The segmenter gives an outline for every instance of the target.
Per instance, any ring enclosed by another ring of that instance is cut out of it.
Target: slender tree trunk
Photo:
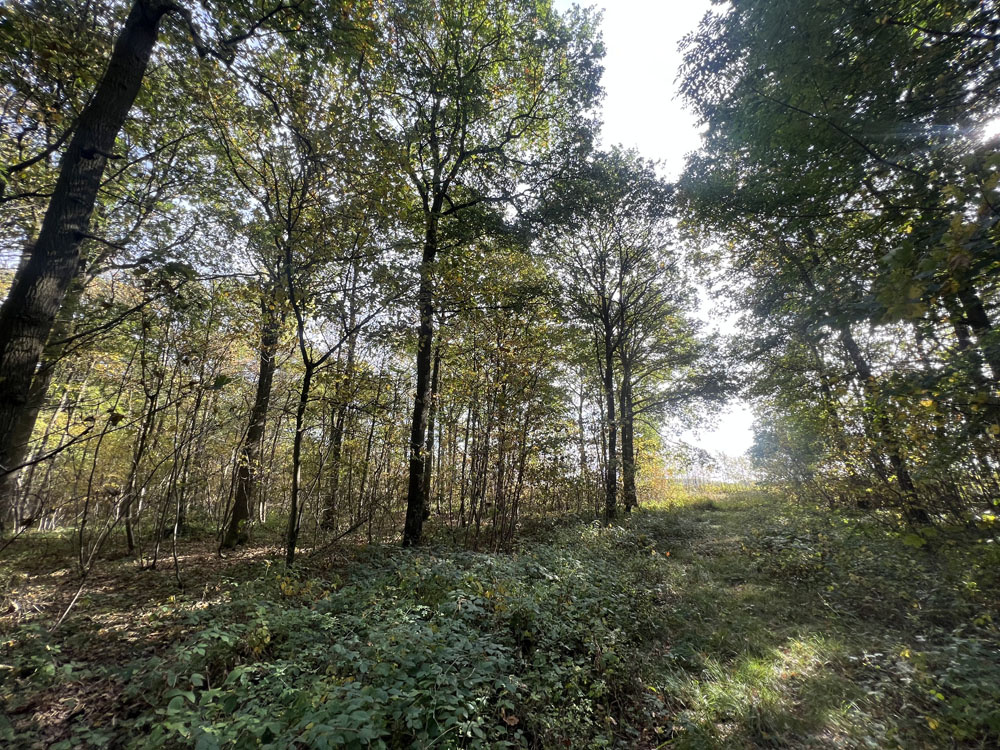
[[[34,520],[44,517],[45,498],[39,493],[32,513],[27,511],[31,494],[31,486],[38,460],[44,454],[50,438],[52,430],[59,416],[67,406],[69,394],[70,384],[66,384],[63,388],[60,398],[48,420],[43,432],[38,441],[32,458],[32,462],[23,473],[19,473],[19,481],[13,483],[7,488],[8,496],[11,500],[11,505],[14,509],[13,526],[12,530],[16,533],[23,527],[30,525]],[[26,454],[19,463],[24,463],[27,458]],[[37,412],[32,419],[37,419]]]
[[[622,382],[619,396],[620,404],[621,438],[622,467],[623,479],[623,508],[626,513],[630,513],[633,508],[637,506],[637,495],[635,479],[636,475],[636,470],[634,444],[634,419],[632,397],[631,363],[627,357],[622,356]]]
[[[531,409],[526,409],[520,436],[520,450],[516,480],[512,498],[509,526],[507,537],[508,542],[512,543],[516,533],[521,498],[528,455],[530,451],[528,437],[531,419]]]
[[[604,357],[602,377],[606,406],[606,420],[608,437],[607,442],[607,457],[605,479],[605,502],[604,515],[606,523],[611,523],[617,516],[617,426],[614,381],[614,348],[610,332],[606,330],[604,338]]]
[[[470,510],[475,527],[475,537],[474,545],[478,549],[482,520],[482,516],[486,503],[486,494],[489,476],[488,463],[496,415],[497,397],[495,389],[491,389],[493,394],[487,402],[485,427],[482,438],[476,441],[476,450],[471,467],[470,474],[471,489],[470,494]]]
[[[160,21],[172,5],[154,0],[136,0],[117,39],[107,68],[91,100],[81,114],[71,140],[60,161],[60,171],[37,238],[25,263],[20,264],[9,293],[0,310],[0,467],[11,467],[17,451],[17,425],[24,419],[22,412],[30,408],[30,391],[37,364],[68,289],[78,271],[81,243],[87,236],[90,220],[108,157],[112,155],[115,142],[138,93],[157,37]]]
[[[321,526],[324,530],[332,530],[336,525],[336,516],[340,491],[340,482],[343,457],[343,438],[345,429],[347,410],[347,403],[341,400],[341,388],[337,388],[337,395],[338,403],[334,413],[329,460],[329,485],[323,506]]]
[[[252,506],[262,454],[263,443],[276,363],[276,356],[280,333],[282,316],[279,311],[279,294],[275,291],[270,294],[263,294],[261,301],[262,324],[259,355],[258,376],[254,402],[250,413],[247,432],[237,462],[233,511],[222,542],[222,548],[232,549],[248,540],[248,529],[252,516]]]
[[[134,554],[136,546],[132,522],[133,510],[135,503],[139,496],[138,474],[141,463],[145,455],[147,444],[154,428],[159,400],[160,387],[158,383],[156,390],[152,394],[146,395],[146,412],[135,445],[128,477],[122,495],[122,499],[119,510],[119,515],[124,521],[128,554]]]
[[[631,388],[627,392],[623,391],[621,396],[622,446],[622,476],[623,492],[622,499],[626,514],[630,513],[639,503],[639,497],[635,487],[635,423],[632,411],[632,393]]]
[[[858,345],[849,327],[845,325],[841,329],[841,339],[856,370],[869,403],[874,412],[874,423],[878,431],[880,440],[889,456],[889,461],[904,498],[904,513],[911,522],[925,523],[930,520],[927,512],[920,504],[916,489],[905,460],[902,455],[898,439],[890,422],[873,390],[873,374],[868,363],[864,358]]]
[[[431,400],[434,302],[433,298],[432,267],[438,248],[437,224],[440,206],[436,203],[428,217],[423,254],[420,269],[420,281],[418,299],[420,319],[418,330],[416,365],[416,387],[409,442],[409,475],[407,495],[407,507],[403,538],[403,547],[417,546],[420,542],[426,511],[427,499],[425,493],[424,475],[427,458],[424,454],[429,405]]]
[[[577,404],[577,419],[579,434],[578,447],[579,457],[580,475],[582,482],[581,486],[585,487],[587,479],[587,462],[586,437],[584,415],[585,383],[583,374],[581,371],[579,398]]]
[[[336,389],[337,405],[331,438],[330,459],[330,484],[323,510],[322,529],[331,530],[335,526],[342,465],[343,440],[349,403],[348,392],[353,380],[356,345],[356,336],[353,332],[349,335],[344,370]],[[349,325],[354,329],[355,321],[353,314]]]
[[[982,300],[971,286],[965,285],[959,291],[958,296],[965,314],[965,319],[975,335],[982,355],[988,366],[994,382],[1000,382],[1000,345],[993,340],[993,327],[985,308]]]
[[[302,444],[305,430],[304,425],[306,410],[310,393],[313,373],[313,365],[307,361],[301,387],[299,400],[296,412],[292,462],[291,493],[290,506],[286,536],[286,565],[291,566],[293,563],[300,525],[300,518],[301,512],[299,498],[301,482],[301,462]]]
[[[470,440],[475,441],[475,429],[478,418],[478,404],[474,396],[468,407],[464,426],[463,445],[459,490],[459,527],[463,529],[466,525],[466,502],[468,485],[467,480],[467,472],[470,455]]]
[[[367,436],[364,460],[358,493],[359,501],[359,513],[371,519],[373,513],[371,508],[365,508],[367,486],[370,472],[374,437],[377,421],[376,416],[379,406],[383,380],[379,378],[372,410],[371,421]]]
[[[435,349],[432,372],[431,385],[431,397],[428,411],[426,445],[424,454],[425,458],[423,481],[423,494],[427,510],[429,510],[429,500],[431,496],[432,470],[435,438],[434,434],[437,408],[439,376],[441,356],[439,344]]]
[[[596,399],[599,415],[599,422],[601,429],[594,430],[594,441],[598,459],[597,476],[604,478],[606,474],[606,470],[608,463],[608,431],[602,427],[607,423],[606,400],[603,396],[604,385],[602,377],[601,384],[601,392]],[[596,518],[602,515],[601,503],[603,492],[602,488],[597,488],[593,494],[594,512]],[[569,510],[568,500],[565,508]]]

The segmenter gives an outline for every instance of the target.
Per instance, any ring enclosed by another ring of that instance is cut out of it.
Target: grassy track
[[[12,747],[372,747],[907,748],[996,747],[1000,736],[999,556],[988,524],[921,537],[797,507],[765,494],[721,494],[645,509],[612,529],[581,523],[552,528],[512,556],[439,549],[368,548],[290,575],[260,555],[209,567],[191,550],[187,593],[175,594],[172,571],[136,573],[125,562],[109,563],[81,608],[54,637],[44,631],[66,593],[51,572],[15,573],[17,554],[6,562],[8,612],[0,687],[0,740]],[[27,599],[48,603],[28,618]]]
[[[965,535],[923,542],[862,522],[846,522],[823,513],[810,513],[762,495],[692,503],[649,513],[639,522],[658,543],[672,549],[671,602],[665,609],[672,640],[653,687],[675,711],[666,747],[995,747],[1000,733],[1000,651],[996,629],[997,577],[994,545],[976,544]]]

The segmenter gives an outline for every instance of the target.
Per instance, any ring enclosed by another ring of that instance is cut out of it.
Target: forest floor
[[[69,542],[58,535],[39,535],[0,557],[0,745],[11,747],[394,747],[907,748],[998,747],[1000,736],[1000,549],[989,516],[977,527],[917,535],[897,532],[863,517],[844,518],[761,493],[717,493],[645,508],[613,528],[579,522],[542,525],[513,554],[488,554],[441,548],[341,547],[334,556],[307,558],[293,574],[284,570],[275,549],[260,549],[221,559],[210,543],[185,543],[179,556],[180,590],[171,558],[157,570],[140,571],[128,560],[102,561],[70,616],[54,634],[47,632],[79,586],[66,562]]]

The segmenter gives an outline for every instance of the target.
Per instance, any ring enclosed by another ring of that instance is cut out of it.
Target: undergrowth
[[[225,581],[219,597],[180,596],[133,615],[135,629],[167,639],[163,648],[138,649],[119,660],[68,653],[73,627],[50,636],[39,622],[9,632],[0,686],[7,717],[0,716],[0,740],[12,747],[284,748],[295,747],[736,747],[995,747],[1000,738],[997,547],[988,528],[942,531],[918,541],[860,519],[836,518],[761,495],[717,493],[640,511],[611,529],[584,523],[552,530],[547,541],[526,540],[515,554],[489,555],[438,548],[414,552],[371,546],[345,565],[288,572],[279,564],[261,564],[250,577]],[[45,709],[68,696],[73,700],[64,712]]]

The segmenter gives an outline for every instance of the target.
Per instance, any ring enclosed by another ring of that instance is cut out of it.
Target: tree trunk
[[[437,409],[437,403],[440,363],[441,358],[440,351],[440,346],[436,346],[434,355],[431,382],[431,397],[428,409],[427,432],[424,456],[425,460],[423,480],[423,493],[425,504],[429,503],[431,495],[432,473],[432,458],[434,454],[434,434]],[[429,510],[429,504],[424,506]]]
[[[0,529],[2,529],[2,520],[6,515],[5,509],[11,507],[17,492],[19,469],[27,460],[31,439],[39,413],[43,405],[57,365],[62,358],[65,348],[64,340],[73,330],[73,314],[84,291],[85,281],[78,275],[68,291],[62,309],[63,314],[54,324],[41,357],[41,363],[31,382],[24,408],[17,413],[10,433],[8,461],[9,471],[0,471]]]
[[[301,481],[301,458],[302,444],[305,430],[304,425],[305,414],[310,393],[313,373],[313,365],[307,361],[303,378],[298,405],[296,410],[295,431],[293,444],[291,498],[286,537],[286,565],[290,566],[293,564],[300,524],[299,496]]]
[[[349,324],[351,330],[349,334],[344,371],[336,388],[337,407],[334,417],[330,453],[330,485],[324,505],[321,527],[325,530],[334,529],[339,495],[344,433],[349,403],[348,392],[353,380],[356,347],[355,316],[352,314]]]
[[[39,412],[45,401],[46,395],[54,373],[56,362],[46,361],[32,380],[24,406],[16,415],[9,437],[10,446],[6,464],[10,470],[0,470],[0,532],[4,528],[3,524],[14,504],[16,497],[18,485],[17,479],[30,451],[31,439]]]
[[[967,285],[959,290],[958,296],[965,314],[965,319],[975,334],[981,353],[988,366],[994,382],[1000,382],[1000,349],[992,339],[993,328],[981,299],[972,287]]]
[[[376,418],[382,386],[382,378],[379,378],[371,418],[371,422],[367,436],[364,460],[358,493],[359,514],[368,518],[370,528],[370,521],[373,514],[373,508],[365,508],[367,484],[370,472],[370,466],[377,419]]]
[[[122,494],[122,499],[118,510],[119,518],[123,518],[125,529],[128,555],[134,554],[136,547],[132,520],[135,503],[139,496],[138,477],[140,466],[146,452],[147,443],[153,431],[159,404],[160,384],[158,380],[156,391],[146,396],[146,409],[133,452],[129,473]]]
[[[236,469],[234,503],[232,514],[221,547],[230,550],[248,540],[248,529],[252,516],[252,506],[261,456],[274,374],[276,367],[276,355],[279,342],[282,316],[279,311],[279,296],[276,292],[262,295],[261,304],[262,321],[257,384],[254,402],[250,412],[248,427]]]
[[[30,408],[30,389],[41,354],[70,284],[77,274],[81,243],[88,233],[90,219],[107,161],[139,90],[157,37],[160,20],[171,6],[150,0],[136,0],[114,47],[109,64],[90,102],[81,113],[72,139],[61,158],[59,175],[47,208],[39,235],[26,262],[20,265],[0,313],[0,467],[12,466],[16,454],[17,426],[24,418],[21,413]]]
[[[581,483],[582,488],[586,486],[587,474],[587,464],[586,435],[584,417],[585,379],[581,369],[579,398],[577,404],[577,424],[579,432],[578,448]]]
[[[424,454],[428,412],[431,396],[434,303],[433,298],[432,265],[436,256],[438,244],[437,227],[437,215],[441,206],[435,205],[428,219],[420,271],[420,281],[418,299],[420,318],[418,330],[416,365],[416,389],[411,424],[409,448],[409,476],[407,496],[407,508],[403,538],[403,547],[416,546],[420,544],[427,503],[424,481],[426,458]]]
[[[623,355],[622,360],[622,378],[621,391],[619,395],[620,403],[621,442],[623,484],[623,506],[626,513],[630,513],[633,508],[637,506],[637,494],[635,480],[634,419],[632,397],[631,362]]]
[[[606,421],[608,434],[607,447],[607,457],[605,479],[605,505],[604,514],[606,523],[611,523],[617,515],[617,430],[613,364],[614,358],[614,348],[610,333],[606,331],[604,338],[604,358],[602,378],[606,405]]]
[[[333,418],[333,422],[329,460],[329,477],[330,483],[326,495],[322,513],[321,527],[325,530],[332,530],[336,525],[336,515],[340,490],[341,467],[343,455],[343,438],[345,430],[347,411],[347,403],[341,400],[341,390],[338,386],[336,397],[338,401]]]
[[[862,383],[864,391],[874,412],[874,422],[880,439],[889,457],[889,461],[904,498],[904,513],[911,522],[925,523],[930,520],[928,513],[920,504],[913,481],[905,460],[902,455],[895,431],[879,403],[873,388],[873,374],[858,345],[849,327],[845,325],[841,329],[841,339]]]

